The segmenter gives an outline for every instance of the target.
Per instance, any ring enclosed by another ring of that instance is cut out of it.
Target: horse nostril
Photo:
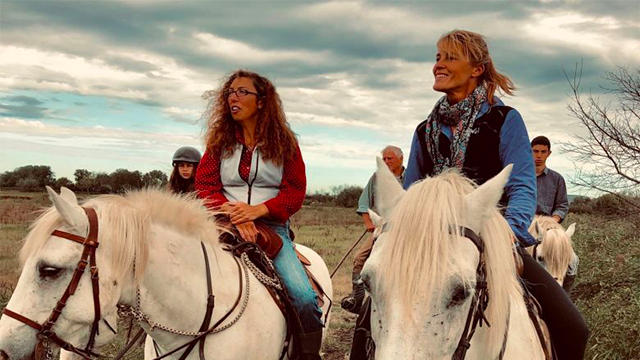
[[[0,350],[0,360],[9,360],[9,356],[8,355],[4,350]]]

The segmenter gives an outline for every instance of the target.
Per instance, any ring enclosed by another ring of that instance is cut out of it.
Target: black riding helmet
[[[196,164],[200,163],[201,156],[200,152],[196,149],[189,146],[185,146],[180,148],[175,152],[173,156],[172,165],[175,166],[176,162],[184,162]]]

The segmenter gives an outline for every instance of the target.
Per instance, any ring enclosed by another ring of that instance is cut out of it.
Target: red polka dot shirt
[[[299,147],[296,147],[296,154],[291,159],[283,163],[283,174],[278,195],[264,203],[269,211],[269,216],[274,220],[283,222],[287,220],[301,208],[306,192],[306,178],[305,165]],[[198,166],[195,182],[195,187],[199,197],[207,200],[207,206],[214,209],[229,201],[223,193],[223,186],[220,173],[221,159],[220,152],[205,152]],[[247,181],[250,173],[253,150],[245,146],[242,132],[236,132],[236,139],[243,147],[238,171],[242,179]]]

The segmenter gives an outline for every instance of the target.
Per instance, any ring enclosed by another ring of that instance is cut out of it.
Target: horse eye
[[[43,264],[38,267],[38,271],[41,278],[53,278],[60,274],[60,273],[62,269],[58,268],[48,265]]]
[[[462,285],[457,285],[454,289],[450,300],[448,304],[447,303],[447,308],[451,308],[452,307],[461,305],[467,298],[470,294],[467,287],[466,287]]]
[[[544,262],[544,257],[542,256],[538,256],[537,259],[539,262]]]

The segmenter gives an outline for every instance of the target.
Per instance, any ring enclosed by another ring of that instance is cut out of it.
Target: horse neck
[[[208,295],[204,254],[201,242],[190,239],[173,229],[160,225],[152,225],[149,241],[149,253],[144,274],[138,287],[140,292],[140,310],[148,319],[176,330],[193,332],[198,331],[205,315]],[[216,308],[229,309],[235,301],[238,293],[238,269],[236,263],[228,253],[224,252],[218,244],[206,243],[206,247],[210,265],[210,270]],[[150,333],[158,343],[168,346],[179,344],[185,338],[161,331],[155,331]],[[135,307],[137,302],[136,297],[136,286],[131,284],[125,293],[125,304]],[[215,314],[211,321],[212,325],[221,314]],[[146,324],[140,324],[148,329]]]

